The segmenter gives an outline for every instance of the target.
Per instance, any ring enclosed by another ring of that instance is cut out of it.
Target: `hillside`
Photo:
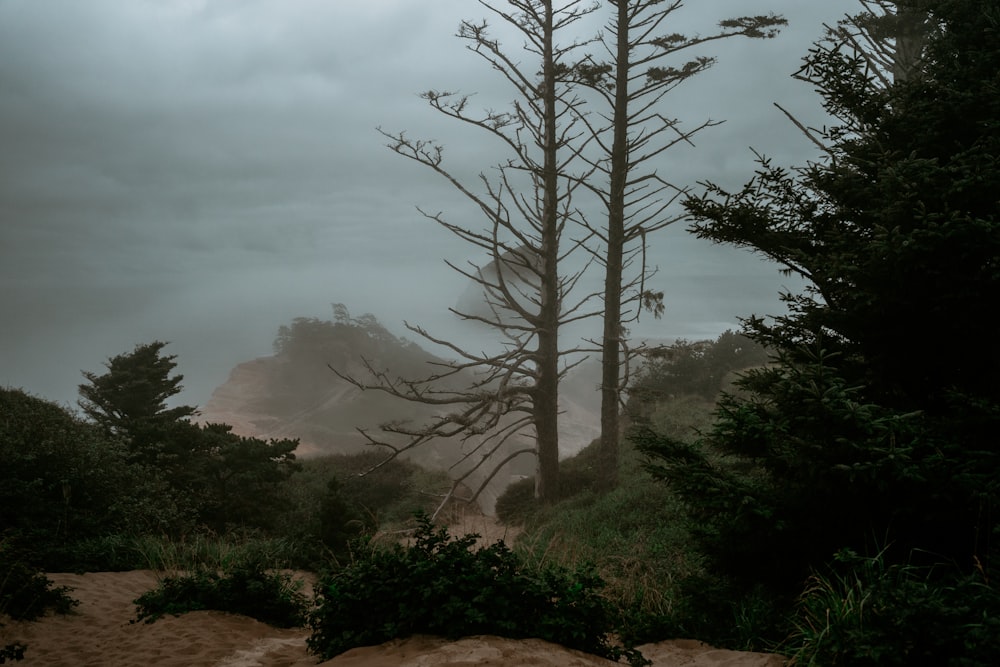
[[[198,420],[203,423],[221,422],[231,424],[237,434],[261,438],[298,438],[301,444],[296,454],[305,458],[334,453],[352,453],[368,447],[358,428],[378,432],[379,425],[388,422],[409,422],[417,426],[433,416],[439,408],[400,400],[381,391],[364,391],[337,376],[330,367],[352,377],[367,379],[363,359],[397,377],[421,378],[433,371],[432,363],[441,361],[414,343],[392,335],[369,314],[354,320],[346,316],[334,322],[300,318],[279,329],[274,355],[237,364],[224,384],[218,387],[200,411]],[[560,447],[562,456],[573,455],[600,434],[596,406],[598,396],[593,379],[582,369],[563,396]],[[431,469],[450,469],[475,443],[462,443],[455,439],[439,439],[414,452],[410,459]],[[513,460],[493,479],[479,500],[484,513],[492,513],[495,500],[511,480],[534,472],[534,460],[526,455]],[[530,433],[508,444],[504,451],[512,451],[530,444]],[[452,389],[472,380],[470,376],[451,380]],[[466,486],[477,487],[484,476],[475,474]],[[460,466],[450,471],[455,476],[467,470]]]

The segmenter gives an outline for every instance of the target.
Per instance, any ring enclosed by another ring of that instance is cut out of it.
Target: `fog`
[[[440,140],[454,173],[473,178],[499,160],[489,143],[430,110],[416,94],[429,88],[477,92],[476,103],[500,105],[512,97],[500,78],[453,36],[460,19],[486,16],[479,3],[455,0],[253,0],[0,0],[0,385],[17,387],[58,402],[74,404],[81,370],[99,370],[107,358],[154,339],[169,341],[186,389],[180,400],[201,406],[238,362],[269,354],[278,327],[297,316],[331,318],[331,302],[344,302],[355,316],[370,311],[396,335],[406,335],[402,321],[470,337],[447,313],[466,285],[443,261],[482,263],[483,257],[419,215],[416,205],[477,228],[479,222],[446,181],[389,151],[375,127]],[[773,12],[786,15],[791,25],[771,41],[728,40],[705,47],[720,62],[667,97],[664,111],[693,127],[709,117],[727,122],[698,136],[696,148],[667,152],[655,166],[677,183],[692,184],[707,178],[733,188],[749,178],[754,167],[751,146],[786,165],[803,164],[815,150],[772,104],[778,102],[809,124],[824,123],[815,92],[789,77],[826,23],[856,9],[854,1],[720,0],[688,3],[674,29],[705,33],[729,15]],[[774,267],[743,251],[710,245],[676,226],[650,239],[649,263],[660,268],[651,287],[665,291],[665,318],[646,318],[632,329],[636,336],[704,338],[736,326],[738,316],[781,313],[778,292],[789,285]]]

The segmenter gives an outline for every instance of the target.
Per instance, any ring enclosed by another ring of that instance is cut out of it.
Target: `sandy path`
[[[312,667],[318,663],[306,650],[307,630],[276,629],[246,617],[211,611],[194,612],[178,617],[165,617],[151,624],[129,622],[135,615],[134,599],[157,584],[156,574],[148,570],[121,573],[55,574],[47,575],[56,585],[73,587],[72,597],[81,601],[73,614],[64,616],[50,615],[34,623],[16,623],[4,618],[5,626],[0,632],[0,642],[19,640],[29,645],[23,662],[13,663],[21,667],[57,666],[98,667],[259,667]],[[526,665],[541,667],[610,667],[609,661],[537,640],[514,640],[492,637],[472,637],[453,642],[431,637],[415,637],[378,646],[355,649],[323,664],[327,667],[414,667],[491,665],[495,666]],[[782,661],[778,656],[717,650],[695,641],[671,641],[641,647],[656,667],[781,667]]]

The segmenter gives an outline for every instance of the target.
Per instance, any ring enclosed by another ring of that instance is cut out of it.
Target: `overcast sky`
[[[370,311],[398,335],[405,319],[433,330],[447,326],[446,317],[463,287],[442,261],[479,261],[479,255],[418,215],[415,206],[459,217],[468,214],[449,185],[425,169],[388,151],[375,126],[443,141],[455,172],[473,175],[500,160],[468,133],[429,109],[416,94],[431,88],[478,92],[484,101],[512,98],[496,75],[454,36],[459,20],[488,15],[474,0],[0,0],[0,384],[73,405],[82,370],[100,371],[106,358],[155,339],[170,341],[185,380],[184,402],[201,406],[237,363],[269,354],[278,327],[298,316],[331,318],[331,302],[344,302],[355,316]],[[751,146],[786,164],[800,164],[814,155],[811,147],[771,104],[777,101],[808,122],[823,123],[816,95],[789,77],[826,23],[856,9],[854,0],[690,0],[670,30],[707,33],[726,16],[773,12],[785,15],[791,25],[774,41],[727,40],[704,51],[720,59],[714,68],[670,94],[664,112],[692,125],[709,118],[728,121],[698,136],[697,150],[664,155],[657,167],[679,184],[709,179],[734,187],[748,179],[754,167]],[[776,296],[784,281],[773,267],[747,253],[698,241],[678,225],[651,240],[650,262],[661,268],[653,286],[666,292],[667,316],[636,328],[638,335],[697,338],[716,335],[744,315],[782,312]]]

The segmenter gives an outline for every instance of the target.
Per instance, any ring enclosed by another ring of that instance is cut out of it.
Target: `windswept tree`
[[[596,8],[574,0],[558,3],[548,0],[509,0],[506,9],[479,3],[523,40],[522,52],[507,51],[489,30],[488,22],[462,21],[457,35],[511,85],[515,98],[507,111],[473,111],[469,95],[431,89],[422,96],[434,110],[491,135],[509,154],[494,167],[492,178],[482,173],[478,185],[461,180],[445,167],[443,147],[433,142],[408,138],[404,133],[383,132],[393,152],[424,165],[445,178],[482,214],[485,223],[479,228],[452,223],[441,213],[420,212],[484,254],[484,262],[451,267],[480,288],[487,308],[475,312],[453,311],[458,317],[480,323],[496,331],[500,352],[479,352],[436,337],[422,327],[406,324],[416,334],[451,351],[458,359],[441,365],[433,374],[417,380],[397,378],[382,369],[370,368],[371,379],[346,378],[363,388],[381,390],[407,400],[441,406],[440,417],[425,425],[385,424],[382,431],[404,437],[403,445],[365,432],[371,443],[389,446],[391,457],[438,438],[459,438],[471,444],[464,456],[468,474],[486,469],[487,482],[510,458],[532,451],[537,458],[536,495],[545,503],[558,498],[559,414],[558,387],[568,365],[562,361],[571,350],[560,348],[560,328],[585,315],[586,297],[573,301],[570,293],[581,275],[583,260],[573,269],[567,269],[579,242],[568,238],[568,229],[576,229],[579,215],[573,198],[588,169],[578,158],[586,140],[572,88],[559,79],[578,44],[573,40],[556,41],[569,27]],[[471,386],[442,389],[451,381],[467,375],[475,378]],[[510,449],[508,444],[523,436],[534,440],[533,446]],[[497,271],[483,270],[491,264]]]
[[[167,401],[181,391],[182,375],[172,373],[176,366],[175,355],[163,355],[164,341],[136,345],[132,352],[113,356],[106,364],[108,372],[102,375],[85,371],[89,384],[80,385],[80,406],[88,417],[115,442],[124,442],[133,478],[148,485],[155,481],[159,486],[158,494],[161,504],[172,509],[162,513],[165,519],[158,528],[168,532],[188,530],[194,522],[221,532],[235,524],[265,526],[281,505],[280,484],[298,469],[294,453],[299,440],[264,440],[239,436],[226,424],[195,424],[190,419],[197,411],[191,406],[168,407]]]
[[[168,408],[167,401],[181,391],[183,376],[179,374],[171,375],[176,366],[176,355],[162,354],[166,342],[154,341],[150,343],[136,345],[133,351],[111,357],[106,363],[107,373],[101,374],[83,371],[87,382],[78,386],[80,397],[78,404],[84,413],[107,433],[125,438],[134,453],[145,452],[162,440],[164,432],[180,421],[186,421],[197,412],[194,407],[183,405]]]
[[[715,58],[698,54],[698,47],[725,37],[772,38],[786,21],[774,15],[737,17],[721,21],[716,32],[691,36],[668,31],[670,22],[684,4],[679,0],[609,0],[612,15],[600,40],[604,52],[581,59],[565,76],[596,91],[603,110],[589,126],[597,148],[586,153],[595,172],[588,185],[598,194],[607,212],[604,225],[588,227],[600,243],[590,245],[596,261],[604,268],[603,310],[600,455],[603,487],[613,486],[617,478],[622,391],[628,380],[622,374],[628,363],[627,324],[637,319],[645,307],[658,316],[663,311],[662,293],[650,289],[646,283],[652,272],[645,262],[647,236],[687,216],[672,206],[688,187],[658,170],[665,152],[679,144],[691,144],[693,135],[720,122],[709,118],[687,128],[664,111],[663,99],[683,83],[713,66]]]

